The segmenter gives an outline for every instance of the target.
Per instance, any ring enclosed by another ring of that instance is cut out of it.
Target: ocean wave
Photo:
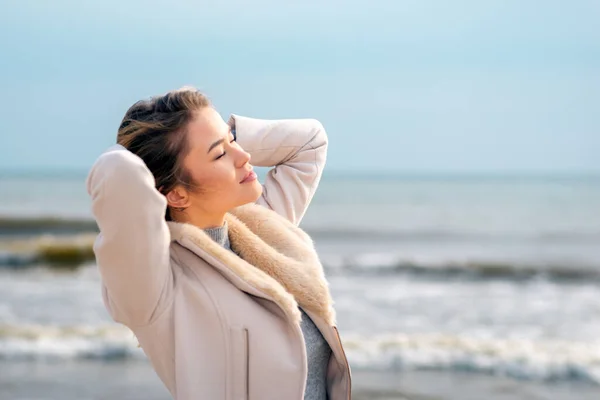
[[[562,263],[517,261],[512,261],[488,259],[447,259],[431,260],[403,258],[393,254],[362,254],[335,260],[324,261],[325,271],[334,274],[396,275],[404,274],[420,276],[426,278],[446,278],[450,277],[484,279],[512,279],[519,280],[537,278],[543,278],[559,281],[600,280],[600,266],[593,263]]]
[[[333,254],[328,258],[326,254],[322,259],[327,272],[335,274],[366,274],[375,275],[408,274],[436,279],[450,277],[492,279],[528,279],[540,277],[561,281],[568,280],[600,280],[600,260],[573,260],[539,261],[524,259],[507,259],[498,253],[498,249],[481,258],[469,256],[461,258],[453,258],[446,256],[419,257],[408,255],[403,256],[394,251],[375,253],[368,252],[351,255]],[[98,232],[86,230],[75,234],[42,234],[29,237],[6,237],[0,241],[0,268],[8,268],[17,269],[42,266],[65,268],[75,268],[94,260],[93,244]],[[84,226],[91,221],[65,221],[59,220],[59,224],[63,223]],[[52,225],[56,220],[38,219]],[[2,223],[8,221],[0,219],[0,231]]]
[[[600,231],[533,231],[529,232],[518,230],[512,232],[508,231],[479,230],[475,229],[461,231],[440,229],[382,230],[375,230],[367,228],[328,228],[306,227],[305,230],[316,240],[379,240],[402,242],[450,242],[501,243],[505,244],[530,242],[541,243],[600,243]]]
[[[398,229],[374,229],[367,227],[334,227],[302,226],[316,241],[323,240],[380,240],[400,242],[416,241],[421,242],[468,242],[521,243],[525,242],[548,243],[600,243],[600,231],[553,230],[532,231],[528,232],[520,230],[510,231],[494,231],[489,229],[481,230],[476,229],[454,230],[432,228]],[[0,236],[33,236],[45,234],[72,234],[98,232],[97,222],[90,218],[71,218],[56,216],[48,216],[16,217],[0,215]]]
[[[70,234],[86,232],[98,232],[97,224],[91,219],[71,219],[51,216],[31,217],[20,217],[0,216],[0,235],[22,236],[24,235],[31,236],[45,234]]]
[[[40,360],[73,359],[108,360],[117,359],[143,359],[144,355],[138,347],[137,340],[131,331],[121,326],[106,326],[100,327],[80,326],[56,327],[29,325],[18,326],[0,325],[0,359],[9,360]]]
[[[480,339],[468,337],[437,334],[400,334],[370,337],[348,334],[343,337],[346,354],[353,369],[372,370],[434,370],[465,371],[474,373],[500,375],[526,380],[539,381],[560,381],[581,380],[600,385],[600,342],[576,342],[551,340],[499,339]],[[84,359],[102,361],[118,359],[146,359],[131,330],[119,325],[54,327],[29,325],[23,326],[6,326],[0,326],[0,360],[53,360]]]
[[[93,244],[97,234],[82,234],[73,236],[62,236],[44,235],[31,240],[14,241],[6,243],[2,243],[0,250],[0,268],[24,268],[43,265],[53,267],[74,268],[94,259]]]
[[[560,381],[581,380],[600,385],[600,342],[591,343],[541,340],[481,339],[444,335],[392,335],[368,339],[356,337],[347,337],[344,343],[350,363],[356,369],[379,370],[449,370],[507,376],[512,378],[536,381]]]
[[[404,258],[393,253],[364,253],[351,256],[335,256],[322,259],[327,274],[344,275],[410,275],[418,277],[435,279],[444,278],[489,279],[503,279],[522,280],[540,278],[558,281],[580,281],[587,280],[600,281],[600,266],[593,263],[575,262],[563,263],[496,260],[492,257],[485,259],[458,259],[444,258],[438,259]],[[73,236],[42,236],[35,239],[16,242],[0,247],[0,268],[23,269],[40,266],[54,268],[76,268],[94,260],[93,244],[97,234],[81,234]]]

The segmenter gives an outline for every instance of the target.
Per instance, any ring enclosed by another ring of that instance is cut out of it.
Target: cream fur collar
[[[231,211],[226,216],[232,250],[240,256],[225,249],[216,243],[202,230],[190,224],[168,222],[172,241],[176,241],[193,251],[193,247],[186,244],[186,238],[196,246],[222,262],[230,271],[250,285],[273,298],[295,322],[299,323],[301,316],[298,305],[322,318],[330,325],[335,325],[335,315],[327,281],[324,276],[323,269],[311,239],[307,234],[280,215],[262,206],[254,204],[247,204]]]

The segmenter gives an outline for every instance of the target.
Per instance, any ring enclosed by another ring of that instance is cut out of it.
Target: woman
[[[86,181],[93,212],[100,229],[94,248],[102,279],[104,303],[114,320],[131,328],[152,365],[174,398],[181,400],[196,399],[350,399],[350,371],[335,324],[335,315],[323,270],[310,238],[297,227],[315,192],[326,158],[327,138],[322,126],[316,120],[259,120],[233,115],[226,124],[204,95],[193,89],[185,88],[145,101],[136,102],[126,113],[117,136],[117,145],[108,149],[94,164]],[[255,165],[272,167],[263,186],[258,182],[249,160]]]

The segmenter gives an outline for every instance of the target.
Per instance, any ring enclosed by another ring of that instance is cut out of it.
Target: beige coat
[[[94,164],[87,180],[88,191],[92,199],[92,209],[100,230],[94,249],[102,278],[105,305],[114,319],[132,329],[158,375],[177,400],[206,399],[302,400],[307,374],[306,350],[301,328],[299,306],[311,317],[332,349],[327,376],[328,395],[331,400],[350,399],[350,370],[335,323],[335,316],[327,282],[311,239],[297,226],[314,194],[326,161],[327,138],[322,125],[313,119],[269,121],[233,116],[228,123],[236,128],[239,145],[251,153],[253,165],[272,167],[264,183],[263,194],[257,203],[239,207],[226,215],[232,248],[239,256],[221,247],[194,225],[164,222],[166,199],[155,189],[153,177],[141,159],[118,145],[107,150]]]

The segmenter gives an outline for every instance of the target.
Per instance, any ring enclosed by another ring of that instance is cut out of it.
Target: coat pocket
[[[231,352],[230,363],[230,391],[232,400],[249,400],[249,350],[248,329],[243,327],[230,327]]]

